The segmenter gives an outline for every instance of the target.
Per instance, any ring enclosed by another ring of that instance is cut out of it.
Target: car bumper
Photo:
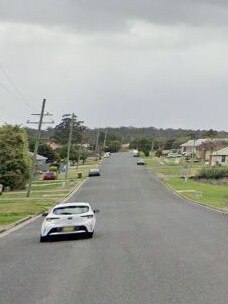
[[[88,223],[84,223],[73,225],[43,225],[41,229],[41,236],[61,235],[74,234],[79,234],[81,233],[94,232],[95,222],[86,222]]]

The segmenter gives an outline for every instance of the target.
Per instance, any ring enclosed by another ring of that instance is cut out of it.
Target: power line
[[[28,107],[33,110],[36,110],[36,108],[29,103],[24,97],[20,90],[18,88],[15,81],[12,78],[9,73],[3,65],[1,61],[0,63],[0,67],[3,73],[14,89],[17,94],[17,97],[15,93],[16,98],[22,102]],[[9,90],[7,90],[8,92],[9,94]]]

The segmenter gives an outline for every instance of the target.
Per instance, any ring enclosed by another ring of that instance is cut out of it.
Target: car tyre
[[[49,238],[46,236],[40,236],[40,243],[47,242],[49,241]]]
[[[93,236],[94,232],[87,232],[86,235],[87,238],[93,238]]]

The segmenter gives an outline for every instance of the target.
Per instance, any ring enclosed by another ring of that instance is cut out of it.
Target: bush
[[[58,170],[58,167],[54,166],[50,166],[49,168],[49,172],[56,172],[57,174]]]
[[[149,156],[150,150],[145,148],[145,149],[142,150],[145,156],[148,157]]]
[[[26,179],[24,175],[19,172],[18,173],[12,172],[10,172],[1,177],[1,183],[3,184],[4,188],[4,189],[8,187],[13,190],[18,189],[25,189]]]
[[[228,177],[228,168],[224,167],[220,168],[202,168],[199,172],[197,176],[199,178],[213,179],[226,178]]]

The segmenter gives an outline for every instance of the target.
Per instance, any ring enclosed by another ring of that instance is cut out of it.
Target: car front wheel
[[[43,243],[41,242],[45,242],[49,241],[49,237],[45,236],[40,236],[40,242]]]
[[[86,235],[87,238],[93,238],[93,236],[94,232],[87,232]]]

